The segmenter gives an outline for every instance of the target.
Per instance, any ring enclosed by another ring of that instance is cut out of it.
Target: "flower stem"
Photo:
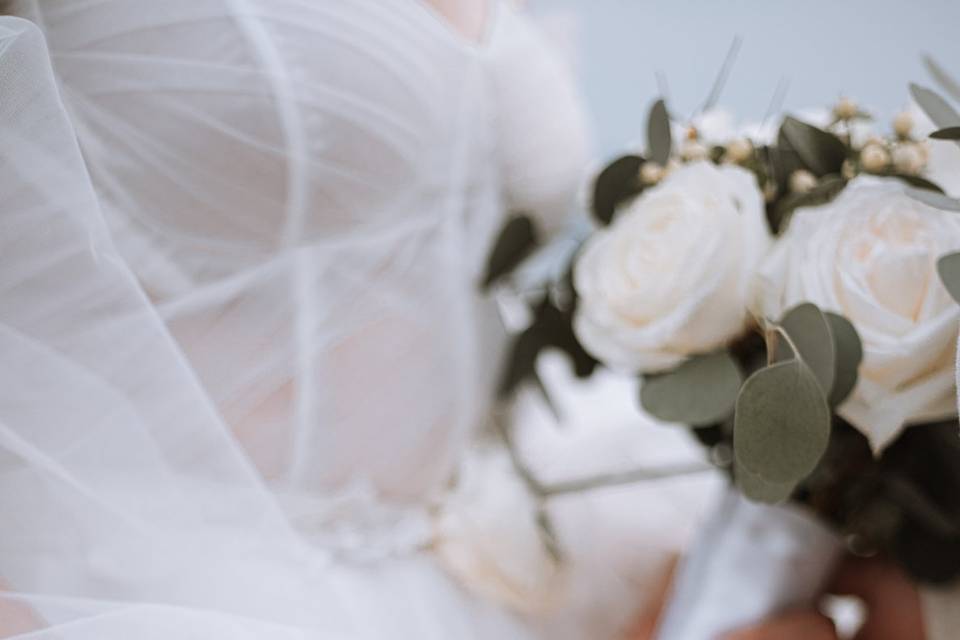
[[[643,467],[620,472],[601,474],[584,478],[559,482],[541,486],[542,495],[547,498],[610,487],[620,486],[642,482],[660,480],[708,472],[717,469],[713,464],[697,463],[680,464],[655,468]]]
[[[493,421],[511,460],[512,466],[531,492],[542,501],[554,497],[611,487],[628,485],[642,482],[655,481],[703,473],[717,469],[717,465],[701,462],[681,463],[656,467],[641,467],[619,472],[613,472],[547,484],[540,481],[522,459],[514,441],[508,422],[502,410],[494,412]]]
[[[521,458],[513,439],[513,435],[502,410],[494,410],[493,422],[501,437],[516,472],[528,487],[530,491],[539,497],[543,496],[543,486],[536,478]]]

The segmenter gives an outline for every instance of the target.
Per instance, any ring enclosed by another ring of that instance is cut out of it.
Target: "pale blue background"
[[[844,93],[887,119],[907,101],[907,83],[913,81],[931,84],[920,62],[921,53],[928,52],[956,77],[960,77],[960,0],[738,0],[528,0],[535,11],[565,10],[576,16],[581,82],[592,113],[600,155],[612,154],[642,131],[644,114],[651,99],[658,93],[654,72],[662,71],[668,79],[672,109],[685,114],[692,112],[707,95],[734,34],[743,36],[743,47],[720,102],[746,119],[759,120],[766,110],[779,79],[784,76],[791,81],[784,107],[788,110],[830,103]]]

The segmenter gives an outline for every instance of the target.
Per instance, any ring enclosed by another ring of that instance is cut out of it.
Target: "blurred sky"
[[[830,104],[841,94],[852,97],[885,120],[906,103],[908,81],[931,84],[919,58],[926,51],[960,79],[960,0],[527,0],[536,13],[560,15],[560,24],[572,28],[579,68],[579,75],[594,121],[599,152],[606,157],[642,135],[647,105],[658,93],[655,71],[661,71],[667,77],[671,110],[688,115],[705,99],[734,35],[744,38],[738,59],[719,103],[746,120],[762,119],[781,76],[790,82],[784,105],[787,111]]]

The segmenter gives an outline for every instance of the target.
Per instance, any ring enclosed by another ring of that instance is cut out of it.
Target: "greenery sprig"
[[[872,451],[865,437],[835,412],[855,387],[864,350],[857,332],[848,319],[804,302],[776,318],[757,317],[747,332],[717,351],[693,355],[671,370],[640,376],[638,398],[646,412],[666,422],[685,425],[711,452],[712,465],[723,468],[747,497],[770,504],[789,499],[807,504],[848,536],[852,550],[863,554],[886,550],[917,578],[938,583],[960,574],[960,492],[945,494],[939,487],[960,487],[960,446],[955,419],[909,428],[879,456]],[[590,212],[596,225],[610,225],[622,209],[684,163],[701,161],[737,165],[753,173],[765,199],[768,225],[773,235],[784,233],[796,208],[828,204],[860,173],[902,180],[911,196],[933,207],[960,212],[960,204],[923,176],[927,142],[914,138],[912,116],[902,112],[893,120],[891,135],[857,140],[857,125],[870,116],[847,98],[836,102],[831,123],[823,129],[787,115],[770,143],[743,138],[713,144],[688,123],[678,137],[664,99],[653,102],[646,118],[646,149],[616,157],[597,174],[590,193]],[[569,357],[578,376],[587,377],[601,364],[580,345],[573,327],[578,300],[571,276],[573,259],[560,279],[545,283],[530,304],[532,323],[515,337],[499,391],[506,400],[526,381],[545,389],[536,372],[535,361],[544,349],[558,349]],[[486,288],[510,281],[518,265],[542,245],[531,216],[516,214],[505,227],[491,255],[483,283]],[[531,488],[543,499],[620,483],[654,480],[711,468],[710,463],[685,468],[641,469],[544,485],[527,472]],[[927,88],[912,86],[912,96],[938,127],[931,139],[960,143],[960,116],[947,100]],[[937,271],[951,295],[960,302],[960,252],[940,258]],[[960,101],[960,85],[929,59],[926,65],[947,94]]]

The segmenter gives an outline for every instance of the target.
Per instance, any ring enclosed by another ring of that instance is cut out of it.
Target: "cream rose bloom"
[[[466,587],[481,596],[524,613],[542,613],[560,604],[566,590],[566,569],[548,550],[538,523],[536,501],[514,470],[506,453],[483,452],[467,460],[461,469],[457,485],[445,501],[435,520],[434,549],[444,567]]]
[[[864,176],[856,179],[832,202],[826,206],[796,210],[788,228],[761,270],[757,300],[761,312],[774,319],[796,303],[807,301],[843,315],[853,323],[862,339],[864,355],[858,384],[850,398],[839,409],[839,413],[867,436],[877,452],[897,436],[906,423],[955,416],[956,408],[953,359],[960,311],[939,280],[935,265],[939,257],[960,248],[960,215],[931,208],[905,195],[900,181]]]
[[[574,284],[580,298],[574,328],[580,341],[589,352],[609,366],[630,371],[653,372],[672,368],[693,354],[712,351],[738,335],[746,328],[753,272],[767,252],[772,241],[765,218],[763,200],[753,175],[741,168],[697,162],[678,169],[618,213],[611,225],[591,235],[575,265]]]

